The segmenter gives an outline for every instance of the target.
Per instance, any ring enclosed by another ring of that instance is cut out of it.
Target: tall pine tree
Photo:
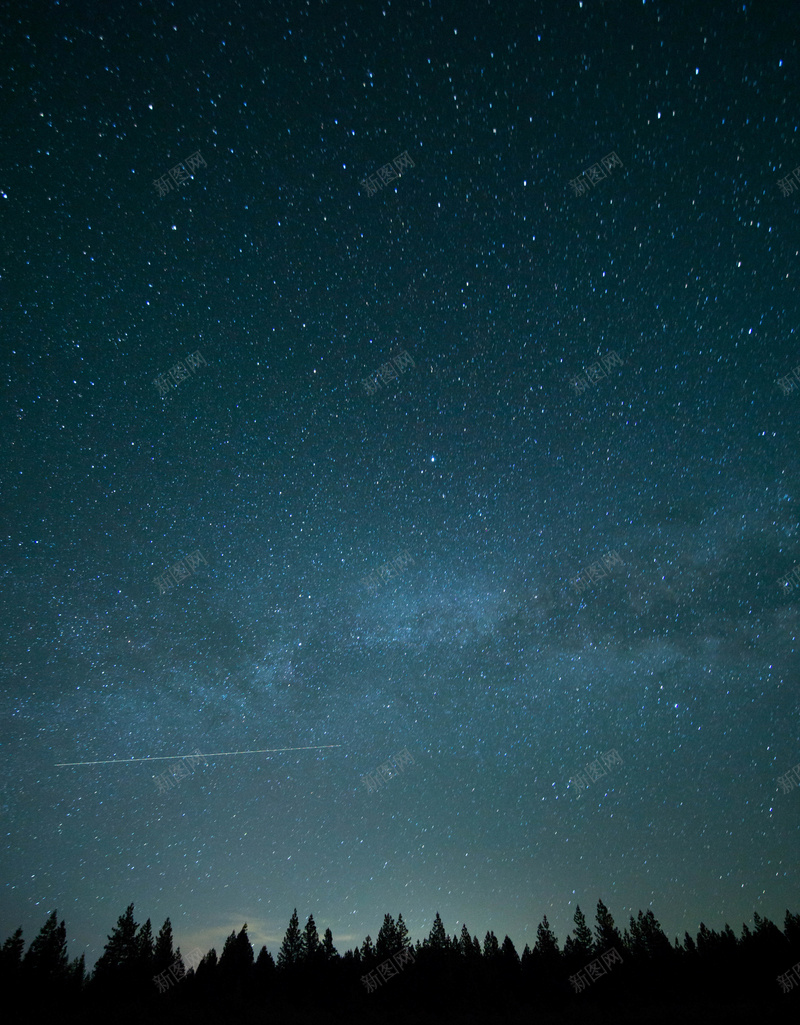
[[[316,964],[321,956],[321,947],[317,928],[314,919],[313,914],[310,914],[302,934],[302,950],[301,957],[303,962],[310,966]]]
[[[296,907],[291,917],[285,936],[278,953],[277,966],[280,970],[294,969],[300,965],[303,951],[303,940],[300,930]]]
[[[153,961],[153,975],[159,975],[170,968],[175,960],[175,953],[173,949],[173,935],[169,916],[165,921],[160,930],[155,942]]]
[[[487,931],[484,941],[483,948],[483,956],[489,960],[496,958],[499,954],[499,944],[496,936],[493,931]]]
[[[323,953],[326,961],[330,962],[339,959],[339,955],[333,943],[332,933],[330,928],[326,928],[324,935],[322,946]]]
[[[554,972],[560,964],[560,953],[558,941],[550,926],[546,914],[537,929],[537,939],[534,949],[534,962],[545,972]]]
[[[30,976],[37,986],[44,985],[50,989],[64,986],[68,979],[68,969],[69,963],[67,950],[66,929],[64,921],[58,924],[55,909],[31,944],[23,960],[23,973]]]
[[[136,941],[137,952],[136,956],[137,974],[143,981],[153,976],[154,958],[154,950],[155,946],[151,922],[148,918],[137,934]]]
[[[396,953],[399,945],[397,934],[397,927],[393,917],[390,914],[386,913],[381,927],[378,934],[375,946],[376,955],[379,960],[383,960],[391,956]]]
[[[614,919],[602,900],[598,900],[596,915],[596,927],[595,932],[597,944],[596,953],[601,954],[612,948],[616,948],[621,955],[624,946],[621,935],[615,926]]]
[[[130,904],[123,915],[119,917],[116,927],[108,937],[103,953],[96,963],[94,971],[94,981],[101,986],[121,986],[131,987],[135,978],[138,959],[137,926],[134,917],[134,905]]]
[[[409,938],[409,934],[401,913],[399,913],[397,919],[395,933],[398,949],[403,948],[410,945]]]
[[[7,938],[0,949],[0,983],[3,993],[8,994],[9,991],[16,992],[17,986],[21,985],[22,966],[22,959],[24,948],[23,928],[19,926],[13,935]]]
[[[435,917],[427,942],[427,946],[433,951],[440,953],[444,953],[449,947],[449,942],[442,920],[437,910]]]
[[[593,943],[592,932],[586,922],[585,916],[581,910],[578,904],[573,919],[575,925],[573,943],[573,951],[576,961],[580,961],[581,964],[591,959],[593,951]]]

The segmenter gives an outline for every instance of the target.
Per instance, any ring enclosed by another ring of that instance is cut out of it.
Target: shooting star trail
[[[104,764],[131,764],[137,762],[176,759],[191,757],[197,757],[198,751],[191,755],[183,756],[149,756],[141,758],[121,759],[90,761],[70,763],[56,763],[55,767],[68,767]],[[221,752],[201,753],[203,758],[210,757],[244,755],[258,753],[276,753],[292,751],[337,748],[343,745],[319,745],[314,746],[279,749],[266,749],[229,752]]]

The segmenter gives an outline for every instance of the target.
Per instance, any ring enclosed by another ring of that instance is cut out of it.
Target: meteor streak
[[[64,767],[103,764],[131,764],[135,762],[180,759],[189,756],[149,756],[142,758],[120,759],[78,762],[72,763],[56,763],[55,767]],[[278,753],[282,752],[342,747],[342,745],[318,745],[314,746],[278,749],[266,749],[225,752],[202,753],[202,757],[232,756],[259,753]],[[197,751],[192,756],[197,758]]]

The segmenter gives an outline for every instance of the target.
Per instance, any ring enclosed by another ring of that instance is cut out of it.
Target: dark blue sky
[[[784,793],[777,779],[800,762],[797,592],[777,584],[800,560],[797,439],[800,391],[777,387],[800,363],[797,340],[800,191],[785,196],[777,183],[798,167],[798,10],[766,4],[604,3],[203,3],[20,3],[0,11],[0,314],[2,325],[2,816],[1,940],[22,923],[28,942],[54,907],[67,923],[70,951],[93,962],[126,904],[158,925],[169,915],[182,950],[217,946],[246,920],[252,941],[277,949],[294,906],[347,949],[401,910],[414,940],[427,933],[438,909],[448,931],[508,933],[521,951],[545,913],[563,944],[577,902],[591,918],[601,896],[620,924],[651,906],[669,936],[798,910],[798,786]],[[211,756],[161,794],[153,778],[174,763],[57,767],[55,763],[301,747],[313,750]],[[415,761],[371,793],[363,777],[405,748]],[[162,197],[153,183],[199,152],[206,164]],[[569,183],[614,152],[622,163],[579,196]],[[406,152],[414,163],[372,195],[362,181]],[[196,571],[161,594],[153,579],[197,551]],[[570,780],[611,749],[622,761],[585,788]],[[412,560],[376,590],[362,580],[406,550]],[[402,352],[406,365],[371,394],[363,381]],[[185,378],[162,395],[154,381],[198,352]],[[574,578],[612,551],[620,561],[579,588]],[[605,376],[579,388],[570,382],[616,352]]]

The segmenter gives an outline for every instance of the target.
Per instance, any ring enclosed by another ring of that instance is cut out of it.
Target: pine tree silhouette
[[[389,957],[395,953],[400,945],[398,941],[397,928],[393,917],[387,913],[380,928],[375,945],[375,953],[379,961]]]
[[[397,949],[403,948],[409,945],[409,936],[407,928],[403,919],[402,913],[399,913],[397,919],[395,932],[397,947]]]
[[[594,950],[593,943],[592,933],[586,922],[585,916],[581,910],[579,905],[576,905],[576,910],[573,919],[575,926],[574,932],[573,949],[576,959],[581,960],[581,964],[591,959]]]
[[[601,954],[612,948],[617,949],[622,955],[624,947],[622,936],[616,928],[613,917],[601,899],[597,903],[596,918],[596,927],[595,931],[596,941],[595,954]]]
[[[551,929],[546,914],[537,929],[537,939],[534,949],[534,962],[540,966],[545,972],[553,972],[557,970],[561,958],[558,941]]]
[[[162,926],[156,939],[154,950],[153,963],[153,975],[159,975],[170,968],[175,959],[175,954],[173,948],[173,938],[170,918],[168,917]]]
[[[298,967],[301,963],[303,952],[303,941],[299,926],[299,921],[296,907],[291,917],[285,936],[278,953],[277,966],[279,970],[290,970]]]
[[[256,963],[245,925],[227,937],[220,960],[212,948],[195,972],[165,995],[157,994],[146,973],[167,969],[180,958],[180,948],[173,952],[171,921],[167,919],[154,942],[150,920],[138,927],[131,904],[112,930],[88,986],[83,956],[67,962],[66,925],[52,912],[26,954],[21,927],[0,946],[0,975],[7,1001],[17,982],[26,977],[32,985],[17,991],[39,1018],[57,1012],[71,1021],[95,1022],[108,1017],[124,1003],[122,1018],[151,1021],[157,1006],[169,1012],[170,1020],[181,1021],[199,1013],[200,1020],[258,1016],[268,1007],[271,1021],[319,1019],[324,1007],[341,1007],[342,1020],[359,1020],[359,1000],[368,1001],[376,1016],[392,1002],[400,1016],[413,1006],[425,1007],[434,1020],[529,1020],[530,1010],[554,1008],[553,1020],[574,1001],[575,1021],[583,1010],[588,1021],[615,1003],[637,1009],[637,1020],[650,1021],[649,1013],[663,1012],[659,1020],[724,1020],[729,1022],[790,1020],[800,993],[781,994],[775,978],[800,960],[800,917],[786,909],[783,932],[768,918],[754,912],[752,932],[744,923],[740,941],[727,923],[719,933],[701,922],[696,940],[686,931],[683,944],[671,944],[652,910],[631,915],[624,942],[602,900],[598,902],[595,942],[579,907],[574,910],[575,933],[566,940],[563,954],[546,916],[541,920],[533,949],[526,943],[521,960],[509,935],[500,946],[493,931],[487,931],[483,948],[464,923],[458,935],[449,939],[438,911],[428,936],[415,942],[416,961],[406,966],[405,984],[392,983],[391,999],[362,993],[359,978],[410,942],[402,917],[385,914],[375,947],[368,935],[362,945],[339,956],[328,928],[321,943],[312,914],[301,934],[296,908],[281,946],[280,971],[264,946]],[[587,992],[571,992],[566,980],[612,947],[624,954],[623,963],[592,979]]]
[[[68,959],[65,922],[58,923],[55,909],[31,944],[23,959],[22,966],[24,978],[36,979],[36,984],[52,993],[58,990],[63,990],[68,979]]]
[[[429,934],[427,944],[430,950],[439,953],[443,953],[449,949],[449,942],[442,920],[437,910],[435,917],[434,922]]]
[[[328,962],[339,959],[339,955],[333,943],[332,933],[330,928],[326,928],[323,939],[322,948],[325,958]]]
[[[302,944],[301,961],[307,965],[312,965],[317,963],[322,954],[318,931],[314,919],[313,914],[310,914],[302,934]]]
[[[154,974],[154,961],[155,943],[150,918],[139,929],[136,939],[136,947],[135,972],[137,981],[144,985]]]
[[[116,926],[109,935],[102,954],[95,965],[93,976],[94,986],[106,992],[112,988],[120,988],[127,994],[132,991],[135,985],[139,950],[137,942],[137,924],[134,918],[134,905],[130,903],[124,914],[120,916]]]
[[[483,956],[488,959],[495,959],[499,954],[499,944],[496,936],[493,931],[488,931],[485,937],[483,947]]]
[[[23,930],[20,925],[12,935],[6,939],[0,951],[0,982],[7,984],[12,979],[19,979],[24,948]]]

